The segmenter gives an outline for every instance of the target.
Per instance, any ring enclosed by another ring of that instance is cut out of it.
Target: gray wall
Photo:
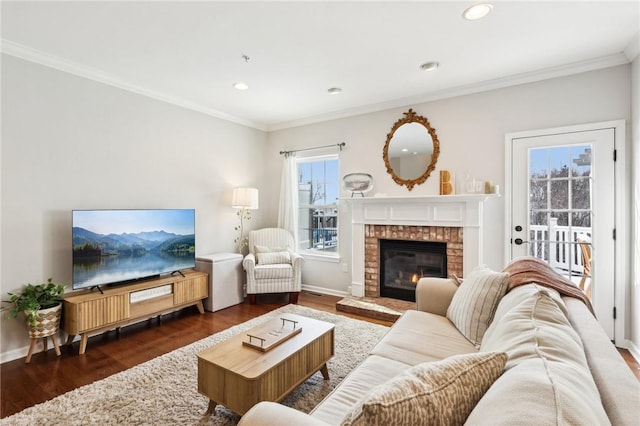
[[[265,133],[15,58],[3,54],[2,81],[1,220],[1,297],[27,283],[41,282],[51,276],[58,283],[71,284],[71,209],[127,208],[196,208],[196,237],[198,254],[220,251],[235,251],[234,241],[237,217],[230,205],[232,187],[248,185],[260,188],[266,147]],[[1,348],[3,360],[26,355],[27,335],[22,321],[1,320]],[[260,211],[256,211],[249,227],[260,226]]]

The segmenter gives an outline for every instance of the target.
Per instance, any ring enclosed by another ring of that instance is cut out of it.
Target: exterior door
[[[511,150],[510,219],[510,258],[529,255],[539,258],[547,262],[558,272],[579,286],[591,300],[598,319],[610,338],[614,339],[615,273],[615,165],[614,157],[615,133],[612,128],[511,138]]]

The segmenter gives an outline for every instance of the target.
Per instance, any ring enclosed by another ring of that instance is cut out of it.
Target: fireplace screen
[[[391,240],[380,240],[380,296],[411,301],[415,301],[415,290],[418,280],[423,277],[447,277],[447,266],[446,243],[417,241]]]

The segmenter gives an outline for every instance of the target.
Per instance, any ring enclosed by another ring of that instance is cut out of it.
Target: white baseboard
[[[342,291],[329,289],[322,287],[312,286],[303,284],[302,286],[302,290],[310,292],[336,296],[341,297],[345,297],[350,295],[349,293]]]
[[[640,349],[633,341],[629,340],[627,340],[627,349],[636,361],[636,362],[640,363]]]
[[[27,352],[28,354],[29,345],[8,351],[0,353],[0,363],[3,363],[11,361],[22,358],[26,358]],[[34,350],[33,355],[40,353],[43,349],[43,339],[38,339],[36,347]],[[59,333],[56,337],[61,348],[66,341],[66,333],[64,333],[65,338],[61,339]],[[48,350],[54,350],[53,345],[49,338],[47,336],[48,342]]]

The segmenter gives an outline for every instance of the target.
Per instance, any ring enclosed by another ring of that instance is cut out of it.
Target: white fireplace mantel
[[[465,275],[477,265],[483,263],[483,204],[488,198],[499,197],[499,195],[485,194],[468,194],[466,195],[434,196],[404,196],[345,198],[351,214],[352,238],[352,272],[351,295],[359,297],[364,297],[365,259],[365,225],[371,224],[377,225],[429,226],[446,227],[463,227],[463,271]]]

